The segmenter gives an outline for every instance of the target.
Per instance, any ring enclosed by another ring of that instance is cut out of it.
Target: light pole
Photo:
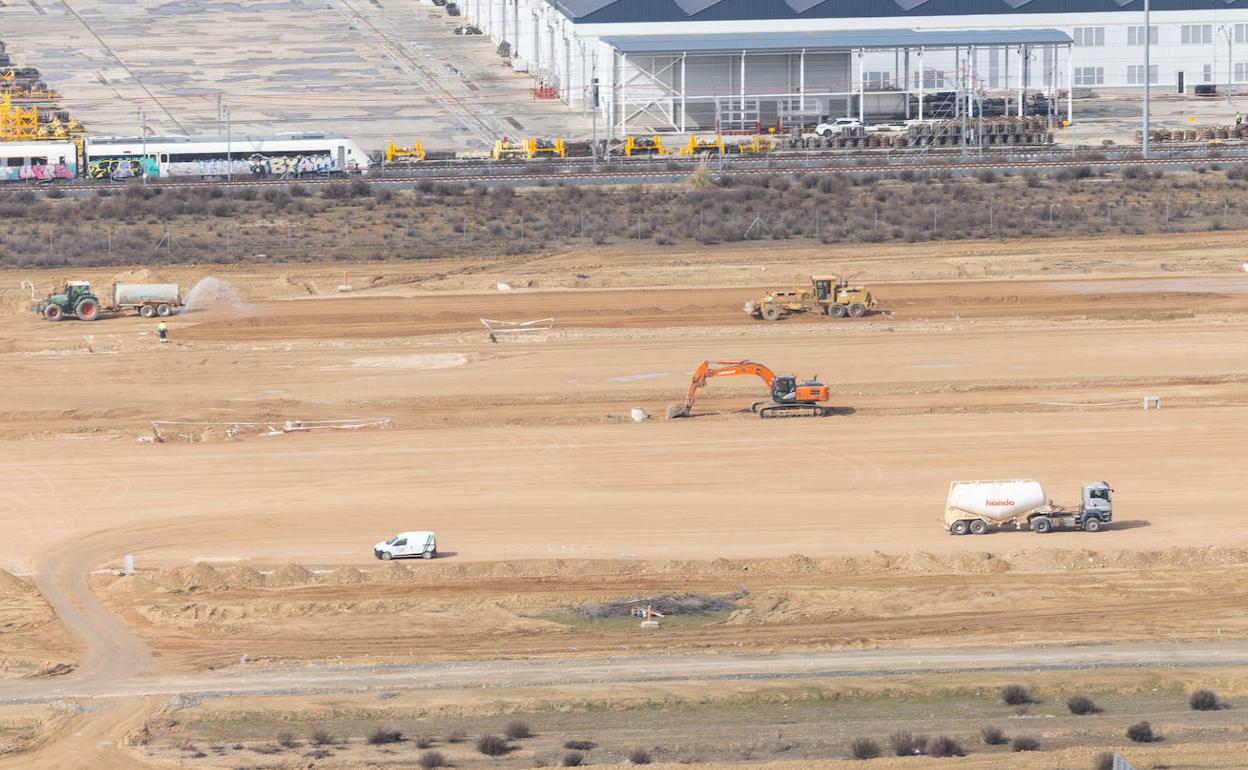
[[[1142,157],[1146,159],[1150,158],[1150,117],[1149,113],[1151,92],[1151,71],[1150,62],[1151,36],[1150,13],[1150,0],[1144,0],[1144,70],[1143,75],[1145,87],[1143,114]]]
[[[1227,73],[1226,86],[1228,97],[1233,81],[1232,75],[1233,47],[1233,39],[1231,29],[1226,25],[1220,25],[1219,30],[1226,39],[1228,52],[1227,55]]]
[[[146,168],[147,151],[146,148],[146,136],[147,134],[145,120],[145,114],[143,108],[139,107],[138,111],[142,148],[142,155],[140,165],[140,171],[142,178],[142,184],[146,184],[147,179]]]
[[[223,108],[226,125],[227,149],[227,181],[232,180],[232,155],[231,132],[231,115],[229,105]]]

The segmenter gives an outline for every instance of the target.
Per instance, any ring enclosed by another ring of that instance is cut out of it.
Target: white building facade
[[[715,102],[718,117],[731,116],[733,99],[742,112],[781,109],[851,115],[864,92],[973,90],[989,94],[1046,92],[1055,97],[1073,88],[1142,90],[1145,81],[1143,0],[710,0],[462,0],[464,14],[496,42],[510,44],[514,65],[557,91],[570,106],[588,109],[597,79],[600,112],[614,124],[669,130],[706,129]],[[1248,0],[1152,0],[1149,78],[1156,92],[1191,93],[1202,84],[1224,90],[1248,85]],[[836,47],[802,46],[802,34],[835,33]],[[1025,32],[1061,31],[1068,43],[1041,34],[1034,43]],[[700,42],[696,56],[683,47],[692,39],[726,43]],[[879,45],[853,47],[855,35]],[[752,48],[748,36],[756,36],[766,44]],[[910,45],[926,39],[936,45]]]

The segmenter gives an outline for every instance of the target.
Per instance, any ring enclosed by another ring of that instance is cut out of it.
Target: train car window
[[[26,159],[22,158],[6,158],[6,167],[20,167],[26,165]]]

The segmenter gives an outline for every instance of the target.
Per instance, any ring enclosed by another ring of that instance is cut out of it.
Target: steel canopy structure
[[[976,66],[983,51],[1013,53],[1017,58],[1014,101],[1021,115],[1025,91],[1030,87],[1023,64],[1037,51],[1046,51],[1044,59],[1053,69],[1043,81],[1043,89],[1053,97],[1059,86],[1058,67],[1065,73],[1066,113],[1071,112],[1072,37],[1058,29],[934,30],[875,29],[847,31],[728,33],[716,35],[608,35],[600,39],[612,52],[607,111],[613,129],[625,135],[629,130],[747,132],[814,123],[826,117],[843,115],[864,120],[870,114],[890,113],[899,118],[924,118],[924,96],[930,93],[984,91],[987,87]],[[892,53],[901,71],[910,72],[913,61],[921,75],[896,82],[869,78],[865,70],[868,53]],[[923,59],[926,52],[953,51],[954,72],[924,68]]]

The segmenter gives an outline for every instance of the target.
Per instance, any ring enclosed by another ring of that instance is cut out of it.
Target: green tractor
[[[90,284],[84,281],[67,281],[60,293],[53,294],[36,305],[35,312],[49,321],[58,321],[68,318],[75,318],[86,321],[94,321],[100,317],[101,305]]]

